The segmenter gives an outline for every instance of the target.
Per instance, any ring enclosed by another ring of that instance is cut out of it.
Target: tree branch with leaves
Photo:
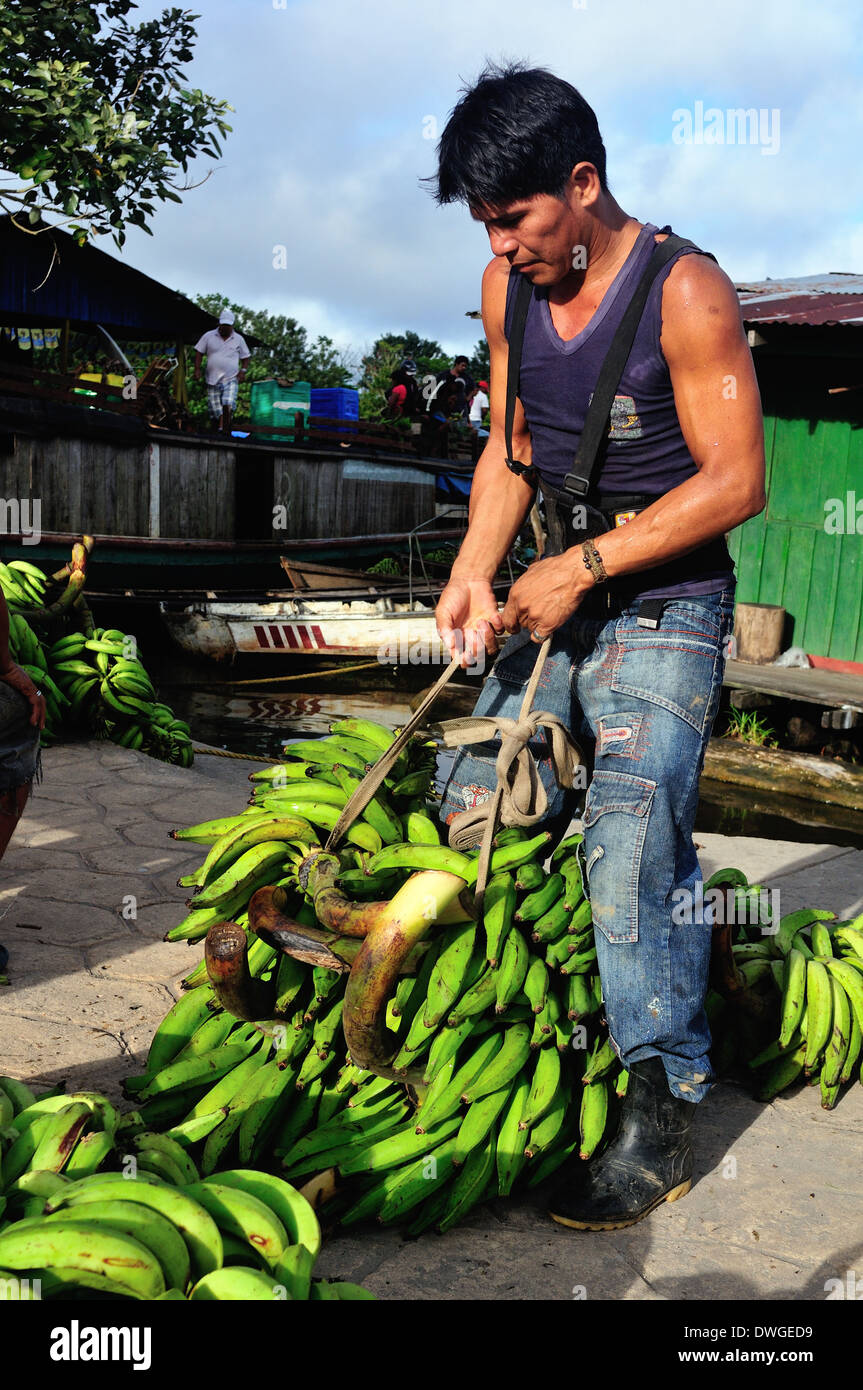
[[[117,246],[123,246],[127,226],[137,226],[151,234],[150,222],[159,201],[182,202],[181,194],[196,185],[189,180],[190,165],[198,156],[221,157],[221,140],[232,130],[226,119],[231,105],[188,86],[183,67],[192,60],[198,15],[175,8],[163,10],[160,18],[134,25],[126,17],[137,6],[130,0],[3,0],[0,18],[0,206],[23,230],[43,230],[42,218],[59,218],[81,245],[94,235],[111,233]]]

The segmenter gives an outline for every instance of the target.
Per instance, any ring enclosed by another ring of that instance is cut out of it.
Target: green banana
[[[608,1090],[605,1078],[601,1078],[596,1084],[582,1088],[579,1118],[579,1157],[585,1161],[590,1158],[596,1150],[604,1135],[608,1112]]]
[[[519,1127],[523,1130],[528,1130],[534,1127],[550,1107],[561,1084],[561,1058],[556,1048],[545,1048],[540,1051],[535,1065],[531,1087]]]
[[[832,1028],[822,1069],[821,1076],[823,1084],[827,1089],[838,1088],[851,1041],[851,1010],[848,997],[842,985],[833,975],[829,975],[833,1003],[832,1014]]]
[[[564,880],[562,874],[556,872],[547,877],[541,887],[527,896],[520,905],[515,915],[515,920],[519,922],[530,922],[537,921],[550,911],[557,901],[562,898],[564,889]]]
[[[456,1136],[456,1141],[451,1160],[455,1166],[460,1166],[488,1136],[499,1116],[507,1104],[514,1088],[514,1083],[512,1078],[497,1090],[487,1093],[470,1105]]]
[[[510,872],[504,872],[491,878],[487,886],[483,901],[483,922],[486,940],[486,959],[491,966],[496,966],[499,961],[502,948],[512,927],[516,905],[516,890],[514,878]]]
[[[199,1026],[208,1018],[215,999],[213,988],[208,986],[187,994],[181,995],[159,1024],[151,1041],[146,1064],[147,1072],[155,1074],[176,1057],[190,1039]]]
[[[184,1193],[206,1210],[221,1230],[247,1243],[273,1268],[289,1243],[287,1231],[279,1219],[267,1205],[245,1188],[220,1183],[216,1178],[209,1178],[205,1181],[189,1184],[183,1189]]]
[[[498,1195],[508,1196],[515,1182],[527,1162],[520,1124],[531,1088],[531,1078],[523,1068],[514,1078],[514,1085],[502,1117],[496,1151],[496,1164],[498,1179]]]
[[[813,1070],[829,1040],[833,1024],[833,998],[829,976],[823,964],[815,960],[809,960],[807,966],[806,1000],[808,1013],[808,1028],[804,1063],[807,1074]]]
[[[495,1012],[501,1015],[521,992],[530,962],[530,954],[528,946],[520,930],[516,928],[509,933],[505,940],[495,983]]]
[[[505,1030],[502,1044],[493,1062],[487,1065],[462,1095],[461,1099],[468,1103],[474,1102],[508,1084],[516,1078],[525,1066],[530,1055],[531,1028],[528,1024],[520,1023],[511,1026]]]
[[[201,889],[190,905],[194,908],[215,907],[231,900],[241,892],[250,892],[255,887],[267,882],[267,876],[290,855],[291,845],[285,840],[268,840],[253,846],[244,852],[218,877]]]
[[[109,1279],[114,1285],[121,1284],[130,1295],[140,1298],[157,1298],[166,1288],[160,1263],[146,1245],[114,1228],[100,1228],[97,1233],[88,1222],[78,1223],[71,1218],[63,1222],[23,1221],[6,1227],[0,1234],[0,1267],[9,1270],[72,1268]]]
[[[476,923],[470,922],[458,924],[446,929],[443,935],[441,948],[430,976],[422,1014],[426,1028],[435,1028],[459,998],[464,988],[474,950],[476,935]]]
[[[190,1257],[193,1274],[201,1275],[222,1266],[223,1247],[219,1228],[204,1207],[185,1192],[154,1179],[150,1182],[128,1178],[123,1174],[105,1173],[82,1179],[48,1201],[48,1210],[70,1209],[73,1215],[80,1207],[104,1200],[118,1200],[138,1203],[164,1215],[178,1229],[186,1244]]]
[[[807,960],[800,951],[792,947],[785,956],[781,1008],[781,1025],[779,1037],[780,1048],[786,1048],[798,1028],[806,1000]]]
[[[438,1229],[443,1233],[459,1222],[484,1196],[495,1167],[496,1143],[496,1132],[493,1124],[484,1143],[472,1151],[453,1182],[444,1216],[439,1223]]]
[[[92,1227],[97,1232],[106,1228],[121,1233],[138,1241],[148,1249],[158,1262],[167,1288],[185,1289],[189,1281],[191,1268],[187,1247],[180,1233],[170,1220],[156,1211],[133,1202],[105,1199],[77,1207],[74,1211],[74,1224],[79,1227]],[[69,1223],[72,1213],[62,1209],[41,1218],[48,1224]]]

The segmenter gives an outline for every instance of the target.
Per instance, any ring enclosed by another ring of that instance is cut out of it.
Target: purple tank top
[[[535,286],[528,307],[521,364],[519,394],[531,434],[533,462],[543,482],[560,489],[574,460],[590,399],[612,339],[654,249],[654,234],[672,230],[648,224],[643,227],[631,251],[586,327],[571,340],[561,340],[553,324],[546,289]],[[658,498],[698,472],[681,431],[675,406],[669,370],[660,346],[662,285],[672,265],[689,250],[682,247],[654,279],[613,404],[605,458],[600,461],[594,489],[605,495],[639,493]],[[719,538],[673,561],[612,582],[613,591],[625,595],[627,601],[639,597],[677,597],[715,592],[735,584],[733,567],[724,538]],[[519,271],[510,274],[504,327],[508,337]]]

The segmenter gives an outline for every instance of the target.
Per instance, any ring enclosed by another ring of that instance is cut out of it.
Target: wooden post
[[[734,633],[736,648],[734,655],[736,659],[753,664],[770,664],[781,654],[786,611],[783,607],[763,604],[737,603],[735,610]]]

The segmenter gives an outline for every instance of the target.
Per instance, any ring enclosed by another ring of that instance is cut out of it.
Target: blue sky
[[[490,252],[483,232],[462,208],[439,209],[417,181],[435,170],[429,116],[441,129],[463,82],[476,76],[485,58],[521,58],[550,68],[576,85],[595,108],[605,140],[611,189],[625,211],[643,221],[668,224],[713,252],[735,281],[853,269],[863,273],[863,195],[861,173],[863,10],[858,0],[731,0],[682,6],[674,0],[441,0],[420,6],[407,0],[287,0],[197,0],[199,42],[188,75],[192,84],[232,102],[234,130],[210,179],[155,215],[153,238],[132,231],[123,259],[187,294],[219,290],[240,303],[287,314],[360,354],[383,332],[413,328],[454,350],[471,348],[482,327],[463,316],[479,303],[479,279]],[[765,155],[759,145],[674,143],[674,112],[697,104],[723,111],[740,107],[778,111],[778,150]],[[138,13],[143,20],[161,12],[162,1],[142,0]],[[287,247],[287,269],[273,269],[273,246]]]

